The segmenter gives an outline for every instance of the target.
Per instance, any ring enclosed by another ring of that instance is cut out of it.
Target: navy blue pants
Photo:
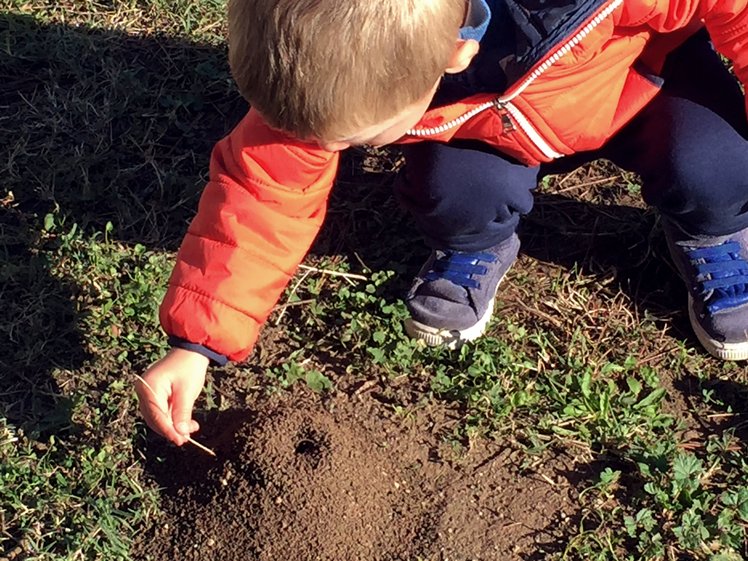
[[[504,156],[482,143],[474,141],[445,144],[426,142],[405,146],[406,168],[396,186],[397,197],[412,214],[428,245],[434,248],[467,251],[478,251],[499,243],[515,231],[521,215],[529,213],[533,205],[533,190],[542,175],[566,171],[598,158],[607,158],[624,169],[638,173],[641,178],[643,200],[693,234],[722,235],[748,227],[748,128],[743,97],[737,82],[724,66],[705,35],[699,33],[670,56],[663,72],[663,88],[648,106],[602,148],[593,152],[577,154],[546,165],[529,167]]]

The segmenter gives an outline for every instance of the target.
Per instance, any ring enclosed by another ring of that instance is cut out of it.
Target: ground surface
[[[423,411],[409,423],[393,421],[372,387],[363,392],[318,398],[299,391],[263,402],[252,412],[226,414],[214,420],[221,432],[203,440],[219,454],[216,460],[198,457],[194,450],[169,454],[168,464],[154,467],[157,479],[165,485],[164,514],[158,525],[144,536],[134,557],[138,559],[232,560],[317,559],[329,560],[352,559],[389,560],[412,559],[524,559],[565,534],[564,526],[576,515],[574,483],[582,476],[567,456],[547,457],[538,468],[521,470],[518,461],[520,454],[507,445],[478,440],[461,454],[443,440],[445,429],[457,421],[436,408]],[[175,464],[182,466],[176,482],[172,471]]]
[[[689,329],[684,289],[669,263],[658,217],[641,203],[639,179],[603,161],[541,180],[534,209],[522,223],[522,253],[505,282],[487,336],[457,352],[421,348],[403,334],[403,295],[427,253],[411,223],[391,197],[391,184],[404,163],[396,150],[352,150],[344,156],[325,226],[267,324],[249,362],[212,370],[195,410],[204,428],[196,438],[217,450],[216,460],[192,447],[177,451],[146,430],[138,416],[132,382],[167,347],[155,316],[177,249],[204,184],[211,147],[246,111],[226,68],[222,0],[133,0],[127,2],[0,0],[0,495],[0,561],[239,559],[456,561],[480,560],[617,561],[736,561],[747,558],[748,494],[748,374],[744,365],[723,363],[704,355]]]

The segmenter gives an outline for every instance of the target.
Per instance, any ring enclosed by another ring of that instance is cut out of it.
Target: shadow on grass
[[[719,437],[727,433],[733,433],[745,443],[748,443],[748,385],[741,381],[725,378],[712,378],[706,379],[700,378],[691,373],[686,372],[675,381],[674,386],[688,403],[692,418],[692,424],[704,438],[711,436]],[[735,373],[739,374],[736,368]]]
[[[62,380],[55,373],[80,367],[87,357],[81,346],[82,336],[76,325],[76,314],[72,299],[76,286],[51,276],[48,256],[38,247],[37,237],[23,214],[12,209],[0,207],[0,326],[0,372],[0,416],[23,428],[29,436],[36,437],[69,429],[71,425],[72,400],[62,395],[59,385]]]
[[[84,377],[80,370],[93,358],[87,354],[82,320],[88,301],[79,281],[59,272],[61,263],[71,258],[43,233],[45,216],[51,213],[60,232],[73,227],[87,235],[103,231],[110,221],[119,242],[141,243],[150,249],[175,249],[193,212],[204,181],[211,147],[245,111],[247,105],[233,92],[222,49],[175,39],[138,37],[104,30],[44,24],[30,16],[0,13],[0,188],[0,366],[0,415],[25,429],[27,434],[41,436],[70,428],[74,400],[95,390],[103,378],[122,375],[118,372],[103,372],[94,365]]]
[[[56,209],[86,231],[100,231],[111,220],[121,241],[143,243],[152,248],[175,249],[195,208],[205,178],[210,151],[214,143],[245,113],[246,105],[232,89],[223,49],[164,37],[140,37],[104,30],[41,24],[30,17],[0,13],[0,37],[4,46],[0,58],[0,103],[2,107],[3,189],[14,193],[16,204],[23,212],[40,215]]]
[[[672,266],[664,238],[660,229],[656,211],[618,204],[592,204],[560,195],[542,194],[537,197],[534,211],[527,217],[522,226],[523,253],[533,258],[568,268],[576,267],[581,273],[592,276],[613,277],[618,287],[641,312],[649,312],[659,318],[675,319],[674,325],[682,335],[690,332],[684,312],[687,296],[686,289]],[[674,313],[679,317],[671,318]]]

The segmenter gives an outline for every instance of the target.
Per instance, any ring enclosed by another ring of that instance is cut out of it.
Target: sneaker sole
[[[692,328],[698,340],[711,355],[719,359],[731,361],[748,360],[748,342],[738,343],[726,343],[715,340],[702,328],[695,316],[692,297],[689,295],[688,307],[689,311],[689,317]]]
[[[407,334],[412,338],[424,341],[427,345],[432,347],[443,346],[453,350],[458,348],[467,342],[472,341],[482,336],[493,314],[495,300],[495,296],[490,301],[486,311],[476,324],[463,330],[436,328],[420,323],[410,318],[404,321],[404,326]]]

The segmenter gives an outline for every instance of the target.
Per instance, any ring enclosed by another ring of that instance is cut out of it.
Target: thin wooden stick
[[[311,272],[307,269],[290,290],[287,300],[290,300],[295,294],[301,285]],[[280,312],[277,317],[275,323],[276,326],[279,325],[286,311],[287,306],[283,306],[280,310]]]
[[[217,457],[216,453],[210,449],[198,442],[193,439],[188,435],[183,435],[190,443],[212,456]],[[144,378],[137,374],[133,374],[151,393],[154,397],[158,397],[153,389]],[[165,417],[170,417],[167,413],[156,404],[155,404]]]
[[[321,269],[314,267],[301,264],[298,268],[312,272],[320,273],[332,276],[337,276],[342,277],[346,279],[353,280],[369,280],[366,276],[357,274],[341,272],[332,270],[325,269]]]

